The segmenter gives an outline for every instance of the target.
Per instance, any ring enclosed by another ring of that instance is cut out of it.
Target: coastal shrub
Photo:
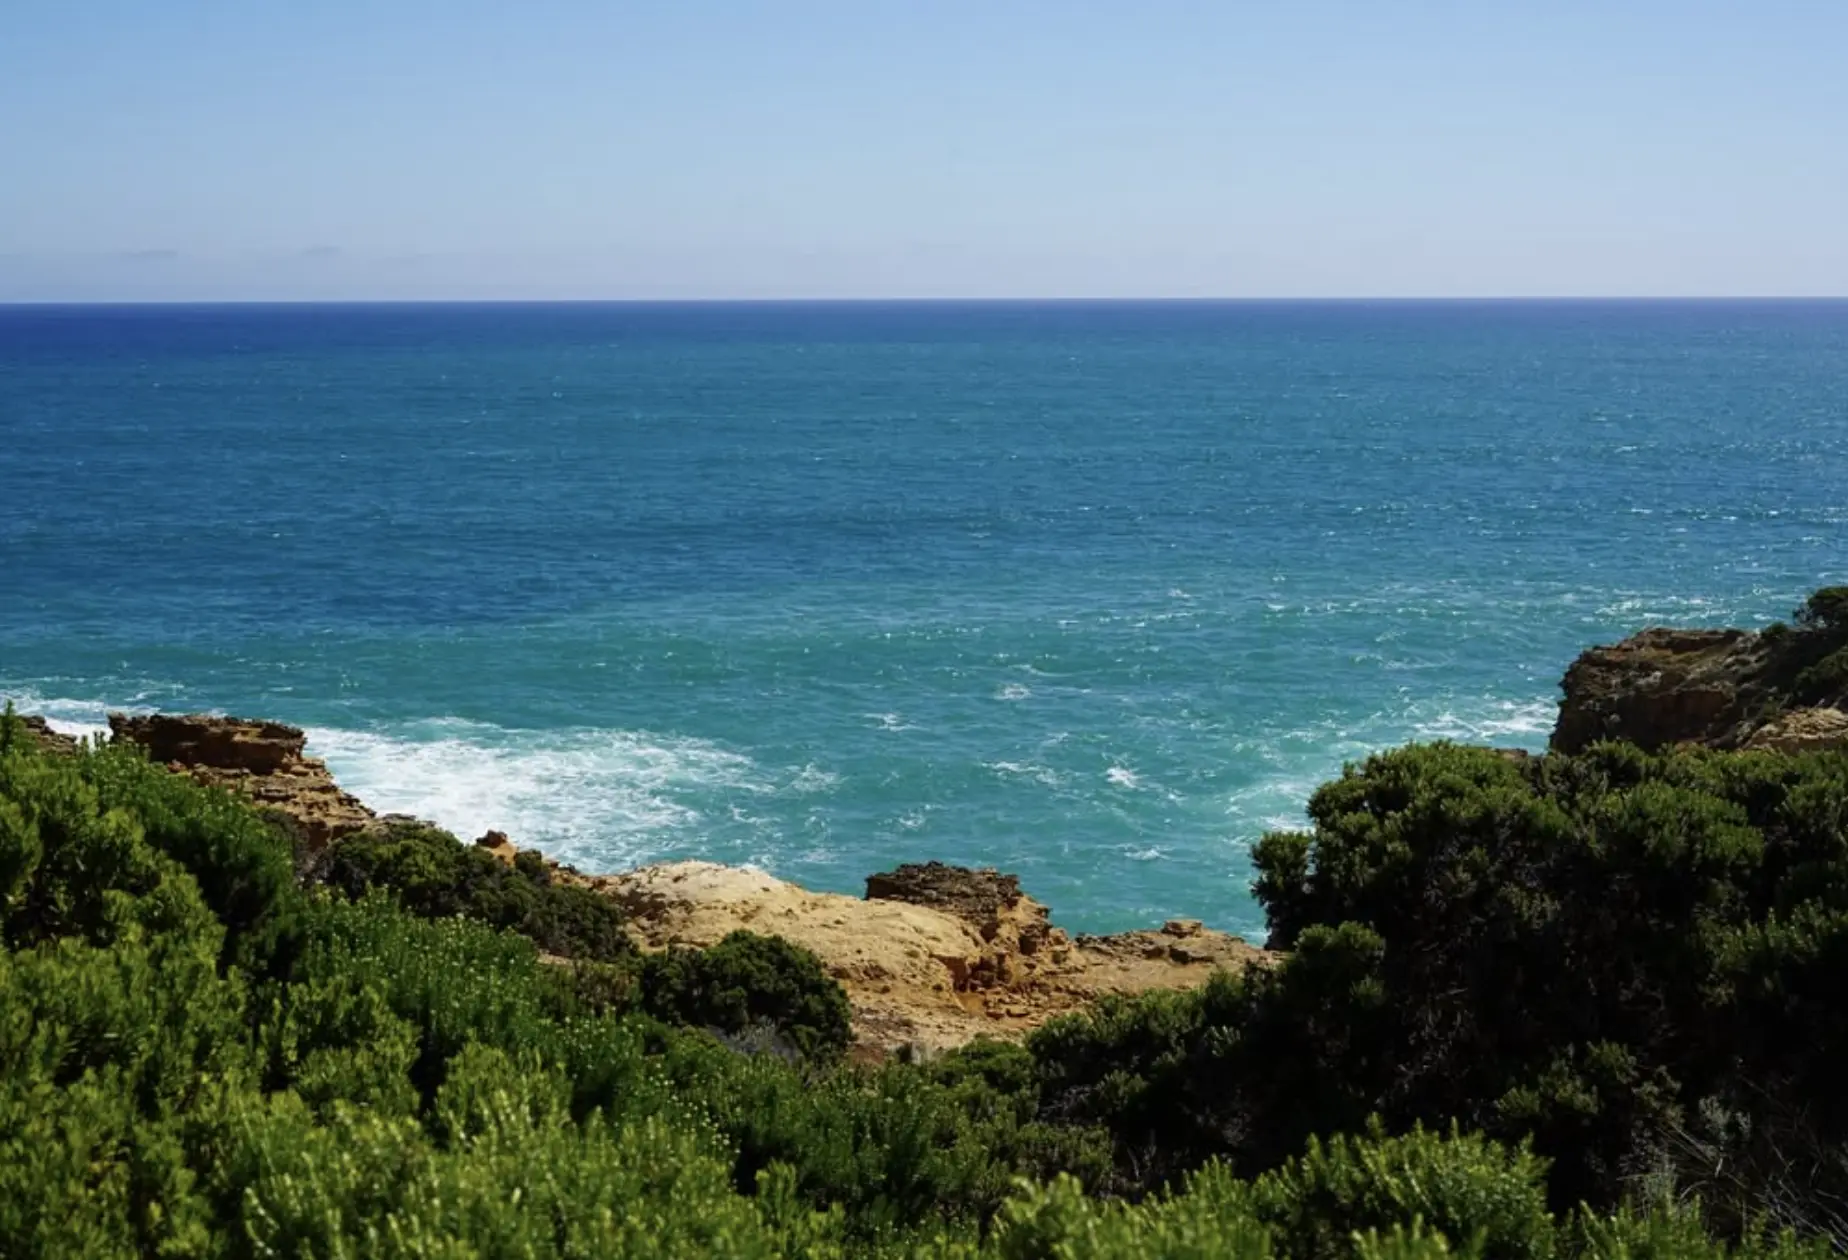
[[[1542,1164],[1530,1154],[1478,1138],[1417,1131],[1395,1140],[1378,1134],[1313,1144],[1306,1153],[1254,1182],[1240,1181],[1225,1164],[1210,1164],[1183,1179],[1179,1187],[1133,1206],[1095,1200],[1073,1178],[1060,1178],[1009,1201],[1000,1215],[992,1242],[998,1256],[1166,1257],[1279,1256],[1297,1260],[1373,1260],[1385,1257],[1471,1256],[1486,1259],[1549,1260],[1560,1253],[1562,1231],[1546,1208]],[[1610,1239],[1648,1236],[1634,1226]],[[1693,1235],[1700,1248],[1711,1246],[1697,1225]]]
[[[848,1066],[821,1073],[800,1071],[774,1055],[740,1056],[708,1038],[668,1032],[658,1061],[673,1107],[692,1107],[736,1154],[732,1180],[742,1194],[775,1168],[787,1168],[792,1193],[815,1208],[841,1207],[850,1232],[864,1241],[887,1236],[910,1225],[973,1224],[992,1215],[1011,1190],[1018,1171],[1008,1160],[1017,1127],[1008,1118],[983,1123],[971,1117],[956,1094],[906,1064],[867,1068]]]
[[[493,1050],[473,1049],[461,1056],[436,1102],[441,1134],[433,1138],[414,1122],[344,1107],[322,1122],[284,1095],[252,1110],[236,1162],[248,1178],[240,1211],[254,1254],[407,1257],[462,1255],[689,1257],[772,1257],[782,1251],[751,1199],[733,1193],[724,1157],[706,1136],[651,1120],[616,1129],[595,1119],[576,1125],[566,1116],[563,1082]],[[809,1222],[808,1241],[825,1242],[829,1221]],[[800,1232],[804,1221],[784,1221],[784,1232]]]
[[[1445,1137],[1417,1128],[1398,1138],[1385,1137],[1376,1122],[1364,1139],[1338,1135],[1325,1142],[1312,1138],[1305,1153],[1257,1179],[1250,1189],[1251,1212],[1270,1228],[1280,1252],[1297,1260],[1347,1260],[1355,1255],[1357,1235],[1420,1223],[1487,1260],[1545,1260],[1555,1252],[1554,1223],[1546,1205],[1545,1164],[1523,1148],[1510,1149],[1477,1136],[1452,1131]]]
[[[1809,629],[1848,632],[1848,585],[1817,589],[1793,615],[1797,625]]]
[[[1101,1126],[1110,1132],[1117,1155],[1111,1189],[1132,1194],[1153,1190],[1212,1157],[1231,1159],[1241,1172],[1267,1169],[1300,1152],[1309,1136],[1355,1130],[1363,1125],[1404,1069],[1392,1057],[1392,1014],[1381,968],[1385,945],[1377,934],[1357,924],[1308,928],[1284,965],[1217,976],[1199,990],[1116,999],[1047,1025],[1028,1040],[1040,1066],[1042,1117],[1063,1123]]]
[[[1832,587],[1815,591],[1795,613],[1797,632],[1769,642],[1774,651],[1772,668],[1779,684],[1769,702],[1771,712],[1791,707],[1848,703],[1848,587]]]
[[[1840,1248],[1823,1235],[1802,1236],[1787,1230],[1770,1230],[1755,1225],[1728,1242],[1714,1237],[1698,1202],[1644,1204],[1640,1209],[1625,1208],[1610,1214],[1579,1210],[1562,1223],[1562,1254],[1589,1260],[1823,1260],[1840,1254]]]
[[[1038,1065],[1040,1117],[1061,1126],[1101,1128],[1110,1134],[1115,1154],[1110,1189],[1135,1193],[1155,1188],[1226,1149],[1218,1112],[1202,1095],[1213,1088],[1207,1072],[1197,1070],[1214,1050],[1205,1037],[1208,1003],[1215,995],[1237,1003],[1245,982],[1218,976],[1209,984],[1210,993],[1150,993],[1136,998],[1106,997],[1087,1011],[1053,1020],[1031,1034],[1027,1043]]]
[[[1848,696],[1848,647],[1834,652],[1798,674],[1793,689],[1796,698],[1802,703],[1815,704]]]
[[[194,937],[154,948],[122,940],[103,950],[71,937],[21,952],[0,952],[0,1256],[182,1254],[187,1237],[197,1243],[209,1212],[198,1196],[196,1170],[208,1157],[197,1136],[202,1124],[249,1073],[243,1035],[241,986],[216,974],[216,940]]]
[[[1184,1193],[1134,1206],[1090,1198],[1076,1178],[1060,1177],[1043,1186],[1027,1188],[1005,1206],[991,1241],[996,1260],[1129,1260],[1155,1256],[1170,1260],[1266,1260],[1274,1254],[1270,1232],[1253,1216],[1242,1200],[1243,1187],[1210,1168],[1195,1179]],[[1426,1260],[1442,1252],[1417,1251],[1417,1260]]]
[[[987,1146],[996,1162],[1044,1179],[1059,1174],[1073,1175],[1087,1190],[1098,1191],[1109,1185],[1112,1163],[1110,1132],[1095,1124],[1042,1120],[1040,1066],[1032,1052],[1018,1043],[981,1038],[931,1061],[926,1070],[931,1079],[948,1090],[948,1095],[971,1123],[983,1129]]]
[[[16,947],[72,933],[105,944],[137,917],[179,915],[210,927],[230,955],[293,913],[297,899],[275,836],[230,798],[150,765],[130,751],[108,748],[76,757],[46,756],[27,740],[15,740],[0,757],[0,905],[7,940]]]
[[[1607,743],[1573,756],[1511,758],[1486,749],[1418,745],[1372,758],[1319,790],[1310,804],[1313,831],[1266,837],[1256,849],[1257,891],[1287,961],[1186,995],[1153,995],[1101,1006],[1043,1029],[1028,1042],[1039,1064],[1041,1118],[1105,1126],[1113,1138],[1116,1186],[1145,1192],[1214,1156],[1251,1175],[1276,1167],[1312,1135],[1352,1133],[1377,1114],[1390,1132],[1457,1123],[1513,1141],[1529,1138],[1550,1164],[1547,1185],[1555,1206],[1611,1205],[1651,1170],[1686,1162],[1691,1117],[1710,1103],[1756,1122],[1758,1136],[1800,1114],[1806,1150],[1848,1142],[1848,1093],[1828,1067],[1848,1053],[1848,1001],[1823,979],[1844,964],[1836,915],[1848,914],[1848,755],[1684,750],[1655,754]],[[1738,1222],[1790,1190],[1788,1179],[1715,1187],[1734,1201],[1712,1209]],[[1732,1168],[1772,1166],[1739,1146],[1720,1150]],[[1832,1176],[1815,1178],[1817,1201],[1834,1192]]]
[[[479,846],[465,845],[448,832],[420,822],[392,819],[335,843],[316,872],[321,881],[355,899],[375,888],[389,889],[408,912],[426,918],[463,916],[525,935],[543,952],[569,958],[608,961],[631,955],[635,949],[623,929],[624,916],[615,902],[590,889],[555,881],[540,855],[530,850],[520,853],[511,865]]]
[[[785,1046],[796,1055],[821,1061],[838,1060],[851,1041],[850,1008],[842,987],[823,968],[813,953],[782,938],[740,930],[704,950],[674,949],[645,959],[640,975],[641,1004],[648,1013],[667,1022],[708,1029],[735,1040],[761,1028],[770,1032],[773,1046]]]
[[[138,746],[111,743],[75,762],[84,778],[96,787],[102,807],[134,816],[149,845],[180,864],[193,876],[205,901],[226,928],[226,959],[256,973],[286,964],[302,902],[296,886],[292,846],[286,834],[227,790],[207,787],[151,763]]]
[[[198,1169],[210,1161],[204,1134],[226,1096],[251,1085],[254,1075],[247,1042],[246,987],[240,975],[219,970],[226,933],[186,869],[150,846],[138,818],[123,809],[107,809],[79,760],[38,756],[14,744],[0,752],[0,869],[5,870],[4,947],[0,949],[0,1256],[198,1254],[210,1235],[211,1211],[199,1191]]]
[[[317,906],[306,931],[306,940],[281,999],[284,1044],[291,1033],[313,1048],[334,1044],[330,1036],[313,1032],[328,1027],[325,999],[317,986],[345,986],[349,1002],[357,988],[372,988],[378,997],[361,1003],[376,1030],[391,1028],[382,1018],[387,1012],[410,1027],[417,1053],[409,1066],[409,1080],[426,1101],[444,1081],[450,1059],[472,1043],[516,1054],[547,1055],[554,1050],[557,1025],[549,1018],[548,992],[537,953],[529,940],[464,919],[427,920],[406,915],[385,893],[373,892],[352,903],[329,901]]]

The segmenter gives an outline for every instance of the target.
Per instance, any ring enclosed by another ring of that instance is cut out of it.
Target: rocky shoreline
[[[778,935],[810,949],[843,986],[853,1007],[857,1055],[869,1059],[900,1051],[934,1053],[983,1036],[1013,1037],[1106,995],[1197,987],[1221,967],[1261,966],[1274,956],[1242,939],[1185,919],[1140,932],[1074,937],[1051,923],[1048,908],[1022,892],[1016,876],[931,862],[872,875],[863,898],[808,890],[753,869],[692,860],[660,864],[612,874],[587,874],[548,860],[552,878],[591,888],[623,905],[631,935],[644,950],[711,946],[736,929]],[[240,793],[292,830],[305,867],[335,842],[399,818],[377,813],[339,786],[323,761],[307,754],[305,732],[279,722],[209,715],[110,715],[111,738],[140,746],[172,771]],[[474,842],[510,864],[521,851],[506,835],[492,830]],[[76,743],[30,717],[27,728],[51,748],[75,749]]]
[[[811,950],[845,989],[853,1008],[858,1053],[869,1058],[907,1049],[933,1053],[983,1035],[1013,1037],[1106,995],[1196,988],[1219,969],[1268,965],[1277,955],[1189,919],[1109,936],[1070,936],[1006,873],[926,863],[871,875],[863,898],[811,891],[753,869],[682,860],[613,874],[587,874],[548,861],[553,878],[591,888],[623,905],[631,934],[641,948],[705,947],[740,929],[782,936]],[[1552,750],[1570,753],[1602,739],[1622,739],[1651,750],[1684,743],[1791,751],[1848,747],[1848,678],[1836,632],[1774,626],[1762,631],[1651,629],[1583,653],[1566,672]],[[341,788],[321,760],[307,755],[304,732],[280,723],[211,715],[115,715],[109,719],[113,739],[140,745],[174,771],[243,794],[293,830],[305,865],[336,841],[390,821]],[[490,831],[475,842],[510,863],[520,851],[505,834]],[[76,747],[38,718],[26,718],[28,730],[50,748]]]

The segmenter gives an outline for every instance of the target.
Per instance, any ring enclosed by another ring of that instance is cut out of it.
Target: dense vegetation
[[[480,847],[463,845],[445,831],[416,821],[392,817],[332,848],[309,876],[357,898],[374,887],[390,889],[404,909],[425,918],[463,916],[528,937],[542,950],[562,957],[611,961],[634,953],[618,907],[587,888],[555,883],[542,855],[534,850],[520,851],[510,865]]]
[[[1287,961],[1197,991],[1109,1003],[1041,1030],[1024,1046],[983,1043],[927,1063],[848,1065],[845,999],[810,956],[783,942],[739,933],[710,951],[636,957],[610,904],[418,826],[349,838],[298,875],[288,836],[238,802],[113,747],[68,756],[45,753],[8,716],[0,736],[0,1256],[1215,1256],[1308,1258],[1822,1256],[1848,1237],[1848,1083],[1848,753],[1644,753],[1620,744],[1535,759],[1436,744],[1381,754],[1316,793],[1310,833],[1269,836],[1258,850],[1258,892]],[[1836,635],[1848,616],[1828,601],[1788,634]]]

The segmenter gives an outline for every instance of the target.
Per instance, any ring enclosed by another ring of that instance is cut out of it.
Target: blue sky
[[[0,28],[0,300],[592,297],[1695,295],[1848,295],[1848,0],[1360,1],[765,2],[534,0],[5,0]]]

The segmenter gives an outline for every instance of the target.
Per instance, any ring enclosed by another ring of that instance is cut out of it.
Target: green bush
[[[1848,631],[1848,585],[1820,589],[1810,595],[1793,616],[1800,627],[1830,631]]]
[[[780,938],[740,930],[705,950],[677,949],[649,957],[643,964],[640,982],[642,1006],[652,1015],[670,1023],[706,1028],[745,1045],[754,1029],[769,1032],[768,1048],[787,1047],[793,1054],[826,1062],[840,1058],[851,1041],[850,1010],[844,991],[809,951]]]
[[[287,835],[227,790],[205,787],[150,763],[139,747],[108,744],[77,763],[78,772],[96,789],[102,808],[134,816],[148,844],[185,868],[193,876],[206,903],[225,926],[226,960],[261,974],[284,965],[293,945],[301,899],[296,886],[293,850]]]
[[[1253,1217],[1243,1199],[1243,1186],[1209,1170],[1191,1184],[1187,1193],[1134,1207],[1090,1199],[1075,1179],[1061,1176],[1046,1186],[1028,1189],[1006,1206],[992,1240],[996,1260],[1266,1260],[1273,1254],[1269,1231]],[[1417,1260],[1431,1260],[1433,1253],[1419,1251]]]
[[[1434,745],[1381,754],[1320,789],[1310,804],[1313,832],[1269,836],[1256,848],[1257,891],[1288,961],[1193,993],[1106,1004],[1035,1034],[1042,1119],[1104,1126],[1112,1134],[1118,1187],[1147,1191],[1214,1156],[1250,1173],[1275,1167],[1312,1135],[1351,1132],[1376,1113],[1391,1132],[1457,1123],[1511,1140],[1530,1138],[1553,1167],[1547,1183],[1555,1205],[1614,1204],[1644,1171],[1680,1159],[1691,1115],[1708,1100],[1760,1121],[1754,1141],[1800,1114],[1805,1150],[1848,1143],[1848,1092],[1828,1066],[1848,1053],[1848,1008],[1824,978],[1837,965],[1834,916],[1848,913],[1848,755],[1680,751],[1651,755],[1621,744],[1521,761],[1481,749]],[[1739,1220],[1786,1188],[1729,1184],[1725,1217]],[[1735,1159],[1732,1168],[1773,1167],[1769,1161]]]
[[[524,850],[511,865],[478,846],[464,845],[449,833],[422,823],[388,819],[376,827],[341,840],[331,848],[316,873],[321,880],[356,900],[373,888],[389,889],[410,913],[427,918],[463,916],[528,937],[541,951],[568,958],[609,961],[634,953],[620,908],[610,899],[588,888],[555,882],[539,853]]]
[[[1842,648],[1801,671],[1796,677],[1793,687],[1794,696],[1800,703],[1815,704],[1836,701],[1848,696],[1848,648]]]
[[[1386,1138],[1376,1124],[1365,1141],[1338,1135],[1324,1142],[1312,1138],[1306,1153],[1258,1179],[1252,1186],[1252,1214],[1273,1229],[1280,1251],[1296,1260],[1347,1260],[1355,1255],[1357,1234],[1423,1224],[1488,1260],[1547,1260],[1554,1252],[1553,1222],[1546,1205],[1545,1163],[1524,1150],[1510,1150],[1476,1136],[1464,1136],[1453,1130],[1446,1138],[1416,1128],[1401,1138]]]
[[[408,1069],[410,1081],[427,1100],[444,1080],[450,1059],[472,1043],[516,1053],[552,1054],[558,1026],[549,1018],[548,991],[537,952],[528,940],[463,919],[424,920],[406,915],[384,893],[374,892],[355,903],[328,902],[318,906],[308,925],[306,942],[278,1002],[280,1026],[274,1044],[338,1050],[344,1021],[329,1018],[329,990],[345,989],[344,1019],[353,1019],[357,988],[377,995],[360,1003],[376,1039],[396,1043],[395,1020],[407,1024],[417,1048]]]

